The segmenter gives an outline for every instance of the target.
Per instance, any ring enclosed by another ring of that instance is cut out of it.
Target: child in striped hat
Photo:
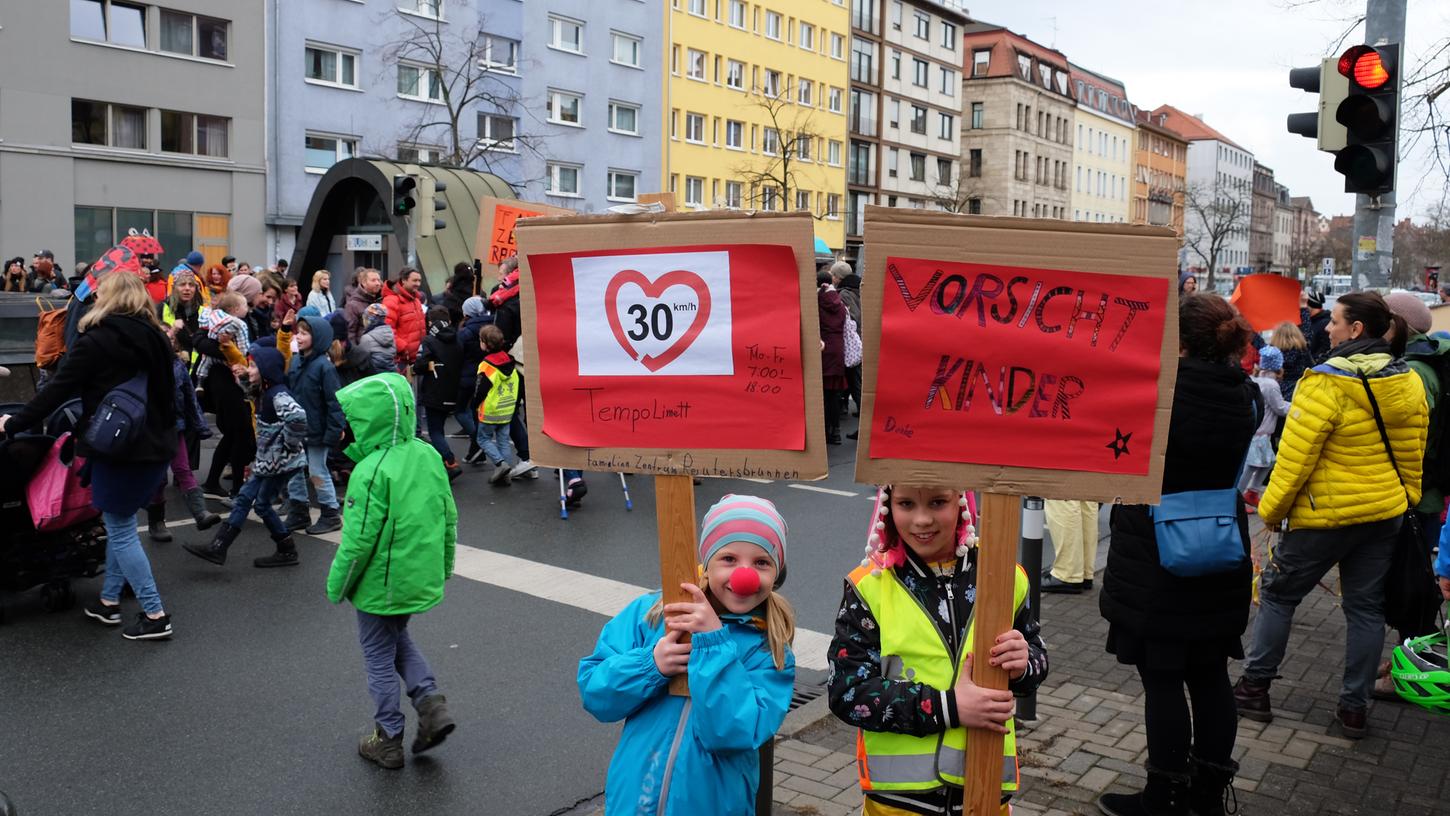
[[[699,545],[702,582],[681,584],[692,600],[665,604],[657,591],[636,599],[603,628],[594,652],[580,662],[577,680],[585,709],[602,722],[626,721],[611,763],[606,786],[606,812],[649,814],[675,813],[752,814],[759,781],[758,748],[773,737],[789,708],[795,670],[790,644],[794,634],[794,612],[778,591],[786,572],[786,524],[770,500],[728,494],[708,510],[703,521]],[[669,694],[670,678],[688,671],[689,699]]]

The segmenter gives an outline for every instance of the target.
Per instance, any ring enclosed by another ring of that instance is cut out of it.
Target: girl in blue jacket
[[[794,680],[794,658],[789,645],[794,636],[794,612],[777,590],[786,575],[786,524],[772,503],[758,497],[726,495],[705,514],[699,548],[705,587],[683,583],[691,602],[663,604],[658,591],[635,600],[604,627],[593,653],[581,661],[577,679],[584,707],[601,722],[626,721],[607,776],[605,811],[612,816],[683,816],[707,813],[729,816],[754,814],[759,780],[758,748],[774,735],[788,711]],[[671,677],[688,671],[690,697],[673,696],[667,691]]]

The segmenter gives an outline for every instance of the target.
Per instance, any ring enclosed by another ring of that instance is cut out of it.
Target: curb
[[[824,694],[788,713],[782,725],[776,733],[776,739],[791,739],[820,722],[834,716],[829,710],[827,698]]]

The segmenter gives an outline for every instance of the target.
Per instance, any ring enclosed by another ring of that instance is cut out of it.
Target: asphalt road
[[[605,615],[464,577],[449,582],[445,603],[415,620],[410,629],[432,664],[460,727],[447,743],[398,772],[378,770],[355,755],[356,738],[371,725],[352,608],[328,605],[322,591],[334,545],[324,540],[301,537],[302,567],[260,572],[249,561],[271,547],[256,519],[250,521],[225,568],[216,568],[180,551],[180,542],[201,537],[191,526],[176,526],[176,544],[146,544],[177,633],[172,642],[133,643],[73,611],[46,613],[37,592],[2,597],[9,618],[0,628],[0,788],[15,800],[22,816],[80,816],[84,814],[559,814],[601,793],[618,726],[597,723],[580,708],[574,680],[578,659],[590,651]],[[635,509],[626,512],[616,476],[592,473],[585,506],[559,519],[556,483],[548,477],[493,489],[476,469],[454,484],[460,510],[460,544],[646,588],[659,585],[652,484],[643,476],[629,479]],[[832,477],[806,486],[706,479],[695,491],[698,515],[725,492],[760,494],[775,501],[790,525],[787,596],[798,609],[798,626],[829,634],[845,574],[859,561],[871,510],[871,488],[852,483],[854,443],[830,449]],[[824,673],[803,669],[798,686],[819,685]],[[99,578],[75,584],[83,598],[99,590]]]

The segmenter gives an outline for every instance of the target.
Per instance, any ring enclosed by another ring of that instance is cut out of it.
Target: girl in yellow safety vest
[[[962,813],[967,728],[987,729],[1005,734],[1002,782],[1003,813],[1009,812],[1007,801],[1018,786],[1012,697],[1028,694],[1042,682],[1048,670],[1047,651],[1028,607],[1026,575],[1018,568],[1014,591],[1014,628],[998,635],[986,659],[1009,673],[1009,691],[986,689],[972,683],[973,610],[976,600],[976,532],[972,496],[952,487],[888,485],[880,490],[867,546],[867,558],[848,576],[830,651],[829,703],[835,715],[858,731],[857,758],[866,816]]]

